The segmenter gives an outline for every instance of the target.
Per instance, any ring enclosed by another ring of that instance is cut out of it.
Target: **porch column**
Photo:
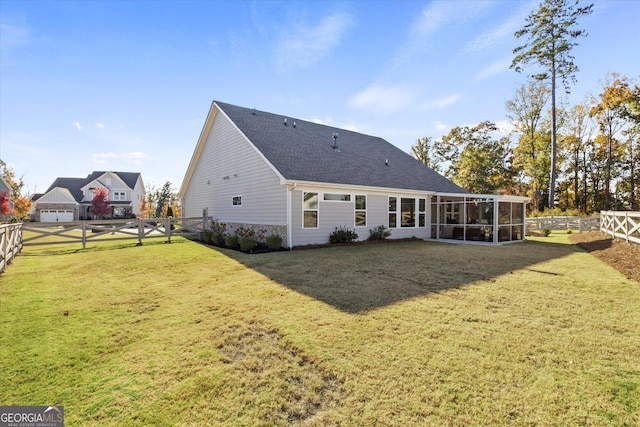
[[[499,214],[498,210],[499,206],[497,198],[493,198],[493,208],[494,206],[493,213],[493,243],[497,243],[498,241],[498,222]]]

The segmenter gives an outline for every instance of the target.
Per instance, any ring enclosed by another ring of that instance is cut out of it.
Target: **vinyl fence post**
[[[167,243],[171,243],[171,217],[165,219],[165,232],[167,239]]]

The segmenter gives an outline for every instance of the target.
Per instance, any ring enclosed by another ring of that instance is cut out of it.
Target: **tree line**
[[[640,84],[638,79],[613,73],[606,76],[601,92],[576,105],[570,105],[566,102],[557,105],[556,82],[560,80],[568,96],[578,70],[570,50],[577,45],[576,38],[586,36],[586,31],[576,28],[579,17],[592,13],[593,4],[581,7],[579,0],[544,0],[527,18],[524,26],[514,34],[516,38],[526,37],[526,42],[513,49],[514,57],[511,68],[519,72],[533,65],[539,67],[505,104],[510,132],[499,131],[494,122],[485,121],[473,126],[456,127],[439,140],[429,137],[420,138],[410,149],[414,157],[447,177],[470,192],[484,194],[510,194],[530,197],[529,209],[536,212],[551,209],[570,210],[586,214],[603,210],[638,210],[639,204],[637,192],[640,163]]]

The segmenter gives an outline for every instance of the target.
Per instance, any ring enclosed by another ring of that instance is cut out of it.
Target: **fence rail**
[[[609,235],[615,238],[623,239],[628,243],[634,243],[640,245],[640,212],[616,211],[602,211],[600,215],[601,219],[600,231]]]
[[[76,242],[82,243],[83,250],[86,246],[87,242],[103,240],[126,240],[137,239],[140,245],[144,238],[165,236],[169,243],[173,235],[192,236],[203,230],[207,219],[202,217],[195,218],[178,218],[114,220],[79,221],[64,223],[48,223],[36,222],[24,224],[24,236],[22,241],[25,246],[56,244],[66,244]]]
[[[542,230],[546,229],[553,230],[565,230],[570,229],[579,231],[580,233],[588,231],[598,231],[600,228],[600,216],[587,217],[569,216],[552,216],[548,217],[527,218],[527,231],[532,230]]]
[[[0,273],[4,272],[15,256],[19,254],[23,245],[22,239],[23,227],[23,223],[18,223],[16,224],[6,224],[0,226]]]

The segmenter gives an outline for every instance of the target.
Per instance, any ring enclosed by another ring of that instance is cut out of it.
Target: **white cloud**
[[[462,26],[467,25],[467,20],[476,18],[485,9],[492,7],[493,3],[486,1],[432,1],[420,11],[411,25],[405,41],[399,50],[394,61],[394,67],[402,67],[411,62],[415,62],[416,57],[424,55],[433,42],[438,43],[437,38],[443,28],[449,29],[454,26]]]
[[[102,123],[99,122],[94,125],[97,125],[95,126],[99,128],[103,128],[106,126]]]
[[[511,58],[505,58],[496,61],[490,64],[475,75],[476,80],[483,80],[494,76],[503,72],[508,71],[511,64]]]
[[[354,108],[368,110],[380,114],[389,114],[403,110],[410,106],[414,101],[415,91],[405,85],[401,84],[390,86],[386,86],[375,84],[354,95],[349,100],[349,105]]]
[[[6,52],[27,45],[30,40],[30,29],[25,25],[17,24],[19,25],[14,25],[4,22],[0,24],[0,50]]]
[[[451,128],[450,127],[450,126],[439,121],[436,121],[432,122],[432,124],[435,129],[441,132],[445,131]]]
[[[456,93],[442,98],[427,100],[421,104],[421,108],[430,110],[435,109],[440,109],[448,107],[457,103],[462,99],[462,94]]]
[[[122,153],[118,154],[113,152],[109,152],[105,153],[99,153],[93,154],[91,161],[97,164],[106,164],[115,161],[123,161],[126,163],[136,165],[143,165],[145,159],[149,158],[149,155],[147,153],[139,152],[134,152]]]
[[[75,128],[79,131],[81,131],[83,128],[79,122],[77,121],[76,121],[72,123]]]
[[[463,54],[471,54],[482,53],[493,48],[497,44],[506,39],[513,39],[513,35],[520,25],[522,20],[512,18],[493,29],[477,36],[466,44],[462,50]]]
[[[350,14],[342,12],[337,12],[325,17],[315,25],[303,25],[299,24],[291,28],[284,29],[281,33],[276,48],[276,55],[279,69],[304,68],[311,66],[327,55],[337,46],[347,30],[353,26],[354,20]]]
[[[93,154],[92,159],[92,163],[100,164],[104,164],[108,163],[109,160],[116,159],[116,156],[117,157],[115,153],[110,152],[108,153],[99,153]]]

